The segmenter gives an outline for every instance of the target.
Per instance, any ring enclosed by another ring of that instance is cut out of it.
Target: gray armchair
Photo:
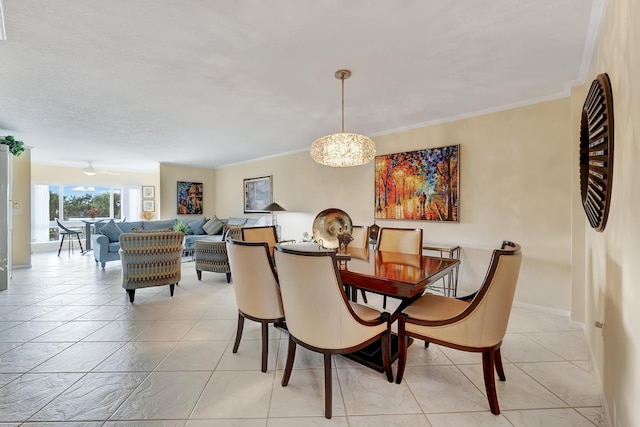
[[[130,302],[134,302],[135,290],[139,288],[168,285],[170,286],[170,293],[173,297],[174,287],[181,279],[181,256],[183,248],[184,233],[175,232],[158,232],[154,233],[124,233],[120,235],[120,248],[119,252],[122,263],[122,286],[128,293]]]
[[[226,274],[227,283],[230,283],[231,279],[231,270],[227,253],[226,241],[214,241],[200,240],[195,242],[195,266],[198,279],[201,281],[202,271],[207,271]]]

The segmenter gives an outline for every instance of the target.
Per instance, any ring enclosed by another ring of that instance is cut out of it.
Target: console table
[[[438,252],[441,258],[446,254],[449,259],[460,260],[461,247],[457,245],[450,246],[446,245],[441,245],[427,244],[422,247],[423,251],[429,251]],[[443,282],[442,291],[445,296],[450,296],[457,297],[457,291],[459,271],[459,262],[450,272],[447,276],[443,277]],[[431,288],[438,288],[432,285]]]

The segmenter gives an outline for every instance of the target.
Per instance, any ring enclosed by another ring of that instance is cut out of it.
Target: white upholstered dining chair
[[[270,254],[273,258],[274,247],[278,241],[276,227],[274,226],[260,226],[256,227],[245,227],[241,228],[242,241],[257,242],[266,242],[268,245]]]
[[[238,309],[238,320],[236,338],[233,349],[233,353],[237,353],[240,344],[245,318],[261,323],[262,333],[262,357],[261,368],[262,372],[267,372],[268,352],[268,323],[284,322],[284,313],[276,274],[267,242],[244,242],[232,240],[227,240],[227,251]]]
[[[408,337],[412,337],[463,351],[482,353],[485,388],[491,412],[496,415],[500,413],[495,385],[494,368],[502,382],[506,380],[501,360],[500,347],[506,331],[522,258],[520,244],[504,241],[500,249],[494,249],[487,274],[482,285],[476,293],[460,299],[431,294],[425,294],[400,313],[398,317],[399,354],[396,381],[399,385],[403,377],[407,354]]]
[[[374,309],[348,301],[340,278],[335,252],[305,252],[288,249],[284,247],[276,247],[275,258],[278,269],[282,299],[289,335],[289,344],[286,364],[281,386],[287,386],[292,372],[297,344],[324,355],[325,399],[325,418],[332,418],[332,386],[331,355],[352,353],[380,340],[384,367],[388,381],[393,381],[390,359],[390,326],[388,313],[382,313]]]
[[[422,249],[423,229],[408,229],[400,228],[380,227],[376,247],[377,251],[391,252],[415,255],[421,255]],[[383,296],[383,308],[386,308],[387,297]]]

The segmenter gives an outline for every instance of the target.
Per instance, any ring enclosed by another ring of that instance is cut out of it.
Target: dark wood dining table
[[[460,260],[422,255],[414,255],[391,252],[377,251],[372,248],[348,248],[346,256],[338,255],[340,275],[344,284],[352,288],[352,296],[356,295],[356,290],[361,289],[401,300],[400,304],[393,314],[397,314],[422,295],[427,288],[450,273],[460,264]]]
[[[338,264],[341,280],[349,291],[350,298],[354,299],[360,289],[398,299],[402,301],[392,314],[392,322],[397,314],[421,296],[428,287],[444,277],[460,264],[460,260],[420,255],[412,255],[392,252],[376,251],[373,247],[365,248],[347,248],[347,254],[337,254]],[[361,350],[344,356],[377,370],[383,373],[381,346],[378,341]],[[316,251],[327,250],[314,243],[286,245],[292,249]],[[397,337],[393,333],[391,342],[392,352],[392,362],[397,358]]]

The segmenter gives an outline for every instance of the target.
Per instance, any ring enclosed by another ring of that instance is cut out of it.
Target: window
[[[55,219],[59,218],[71,227],[84,232],[85,227],[81,220],[91,218],[91,211],[95,211],[95,219],[121,219],[123,210],[122,205],[122,188],[73,186],[47,185],[34,185],[32,205],[32,242],[40,242],[55,241],[59,239],[58,228]]]

